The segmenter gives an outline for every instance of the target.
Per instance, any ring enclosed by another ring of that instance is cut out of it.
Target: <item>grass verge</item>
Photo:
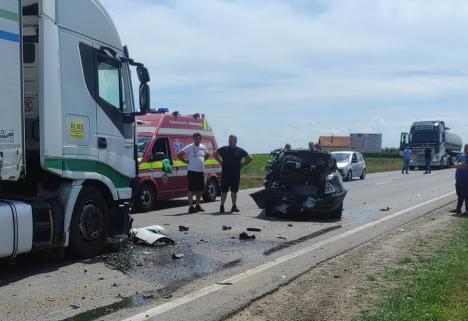
[[[352,319],[354,321],[457,321],[468,321],[468,315],[468,218],[461,218],[456,230],[429,256],[416,256],[416,259],[403,259],[397,262],[397,266],[388,270],[384,277],[384,283],[374,278],[369,280],[370,288],[374,291],[373,296],[377,298],[371,301],[370,306]]]

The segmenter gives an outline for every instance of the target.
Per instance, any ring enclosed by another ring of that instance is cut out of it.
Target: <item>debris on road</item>
[[[240,240],[252,240],[256,239],[256,236],[254,235],[250,235],[245,232],[244,232],[240,234],[239,237]]]
[[[163,234],[165,231],[164,227],[157,225],[142,228],[132,229],[132,234],[137,241],[138,242],[153,246],[157,245],[157,243],[163,243],[167,245],[171,245],[176,244],[174,240]]]
[[[288,227],[293,227],[293,224],[288,224]]]
[[[183,226],[184,225],[179,225],[179,230],[180,232],[184,232],[189,231],[189,227]]]
[[[218,282],[215,284],[222,285],[233,285],[233,283],[231,282]]]
[[[80,308],[80,306],[79,305],[71,304],[70,307],[75,310]]]
[[[260,232],[263,231],[259,228],[247,228],[247,231],[254,232]]]
[[[380,211],[390,211],[391,209],[391,207],[386,206],[388,207],[380,209]]]
[[[285,237],[280,236],[276,238],[279,238],[277,239],[287,240],[287,238]]]
[[[223,231],[230,230],[233,228],[231,226],[223,225],[222,228]]]
[[[172,254],[172,258],[175,259],[182,259],[184,256],[184,254],[174,254],[176,253]]]

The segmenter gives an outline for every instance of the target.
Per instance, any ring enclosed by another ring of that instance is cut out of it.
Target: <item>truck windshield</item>
[[[139,158],[143,157],[151,137],[147,136],[139,136],[138,139],[138,156]]]
[[[337,162],[349,162],[351,155],[352,154],[346,153],[334,153],[332,154],[336,161]]]
[[[415,131],[411,133],[410,140],[411,143],[437,143],[438,141],[438,132],[434,131]]]

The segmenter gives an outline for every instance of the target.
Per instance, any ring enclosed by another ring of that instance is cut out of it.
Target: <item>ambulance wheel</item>
[[[100,254],[104,251],[109,231],[110,222],[109,221],[109,208],[107,203],[100,190],[91,186],[84,186],[79,195],[74,208],[70,228],[70,248],[73,254],[81,258],[91,258]]]
[[[156,194],[155,190],[151,184],[147,183],[145,183],[139,188],[137,204],[139,209],[144,212],[150,211],[154,208],[156,201]]]
[[[215,201],[218,194],[219,186],[218,187],[218,182],[214,179],[210,179],[207,184],[205,193],[203,195],[203,200],[206,202],[211,202]]]

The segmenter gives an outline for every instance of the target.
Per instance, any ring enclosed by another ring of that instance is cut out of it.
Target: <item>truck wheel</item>
[[[341,220],[342,216],[343,209],[343,205],[342,203],[339,207],[330,213],[330,217],[333,219]]]
[[[214,179],[210,179],[207,184],[206,188],[206,192],[202,196],[204,201],[207,202],[211,202],[215,201],[218,194],[219,187],[217,181]]]
[[[138,194],[137,205],[137,206],[141,211],[145,212],[150,211],[154,208],[156,200],[156,194],[155,190],[152,185],[148,183],[144,183],[144,184],[140,186]]]
[[[108,205],[102,194],[97,188],[85,186],[80,193],[74,208],[70,229],[70,243],[71,251],[77,256],[83,258],[91,258],[101,254],[104,250],[109,232],[109,210]]]

